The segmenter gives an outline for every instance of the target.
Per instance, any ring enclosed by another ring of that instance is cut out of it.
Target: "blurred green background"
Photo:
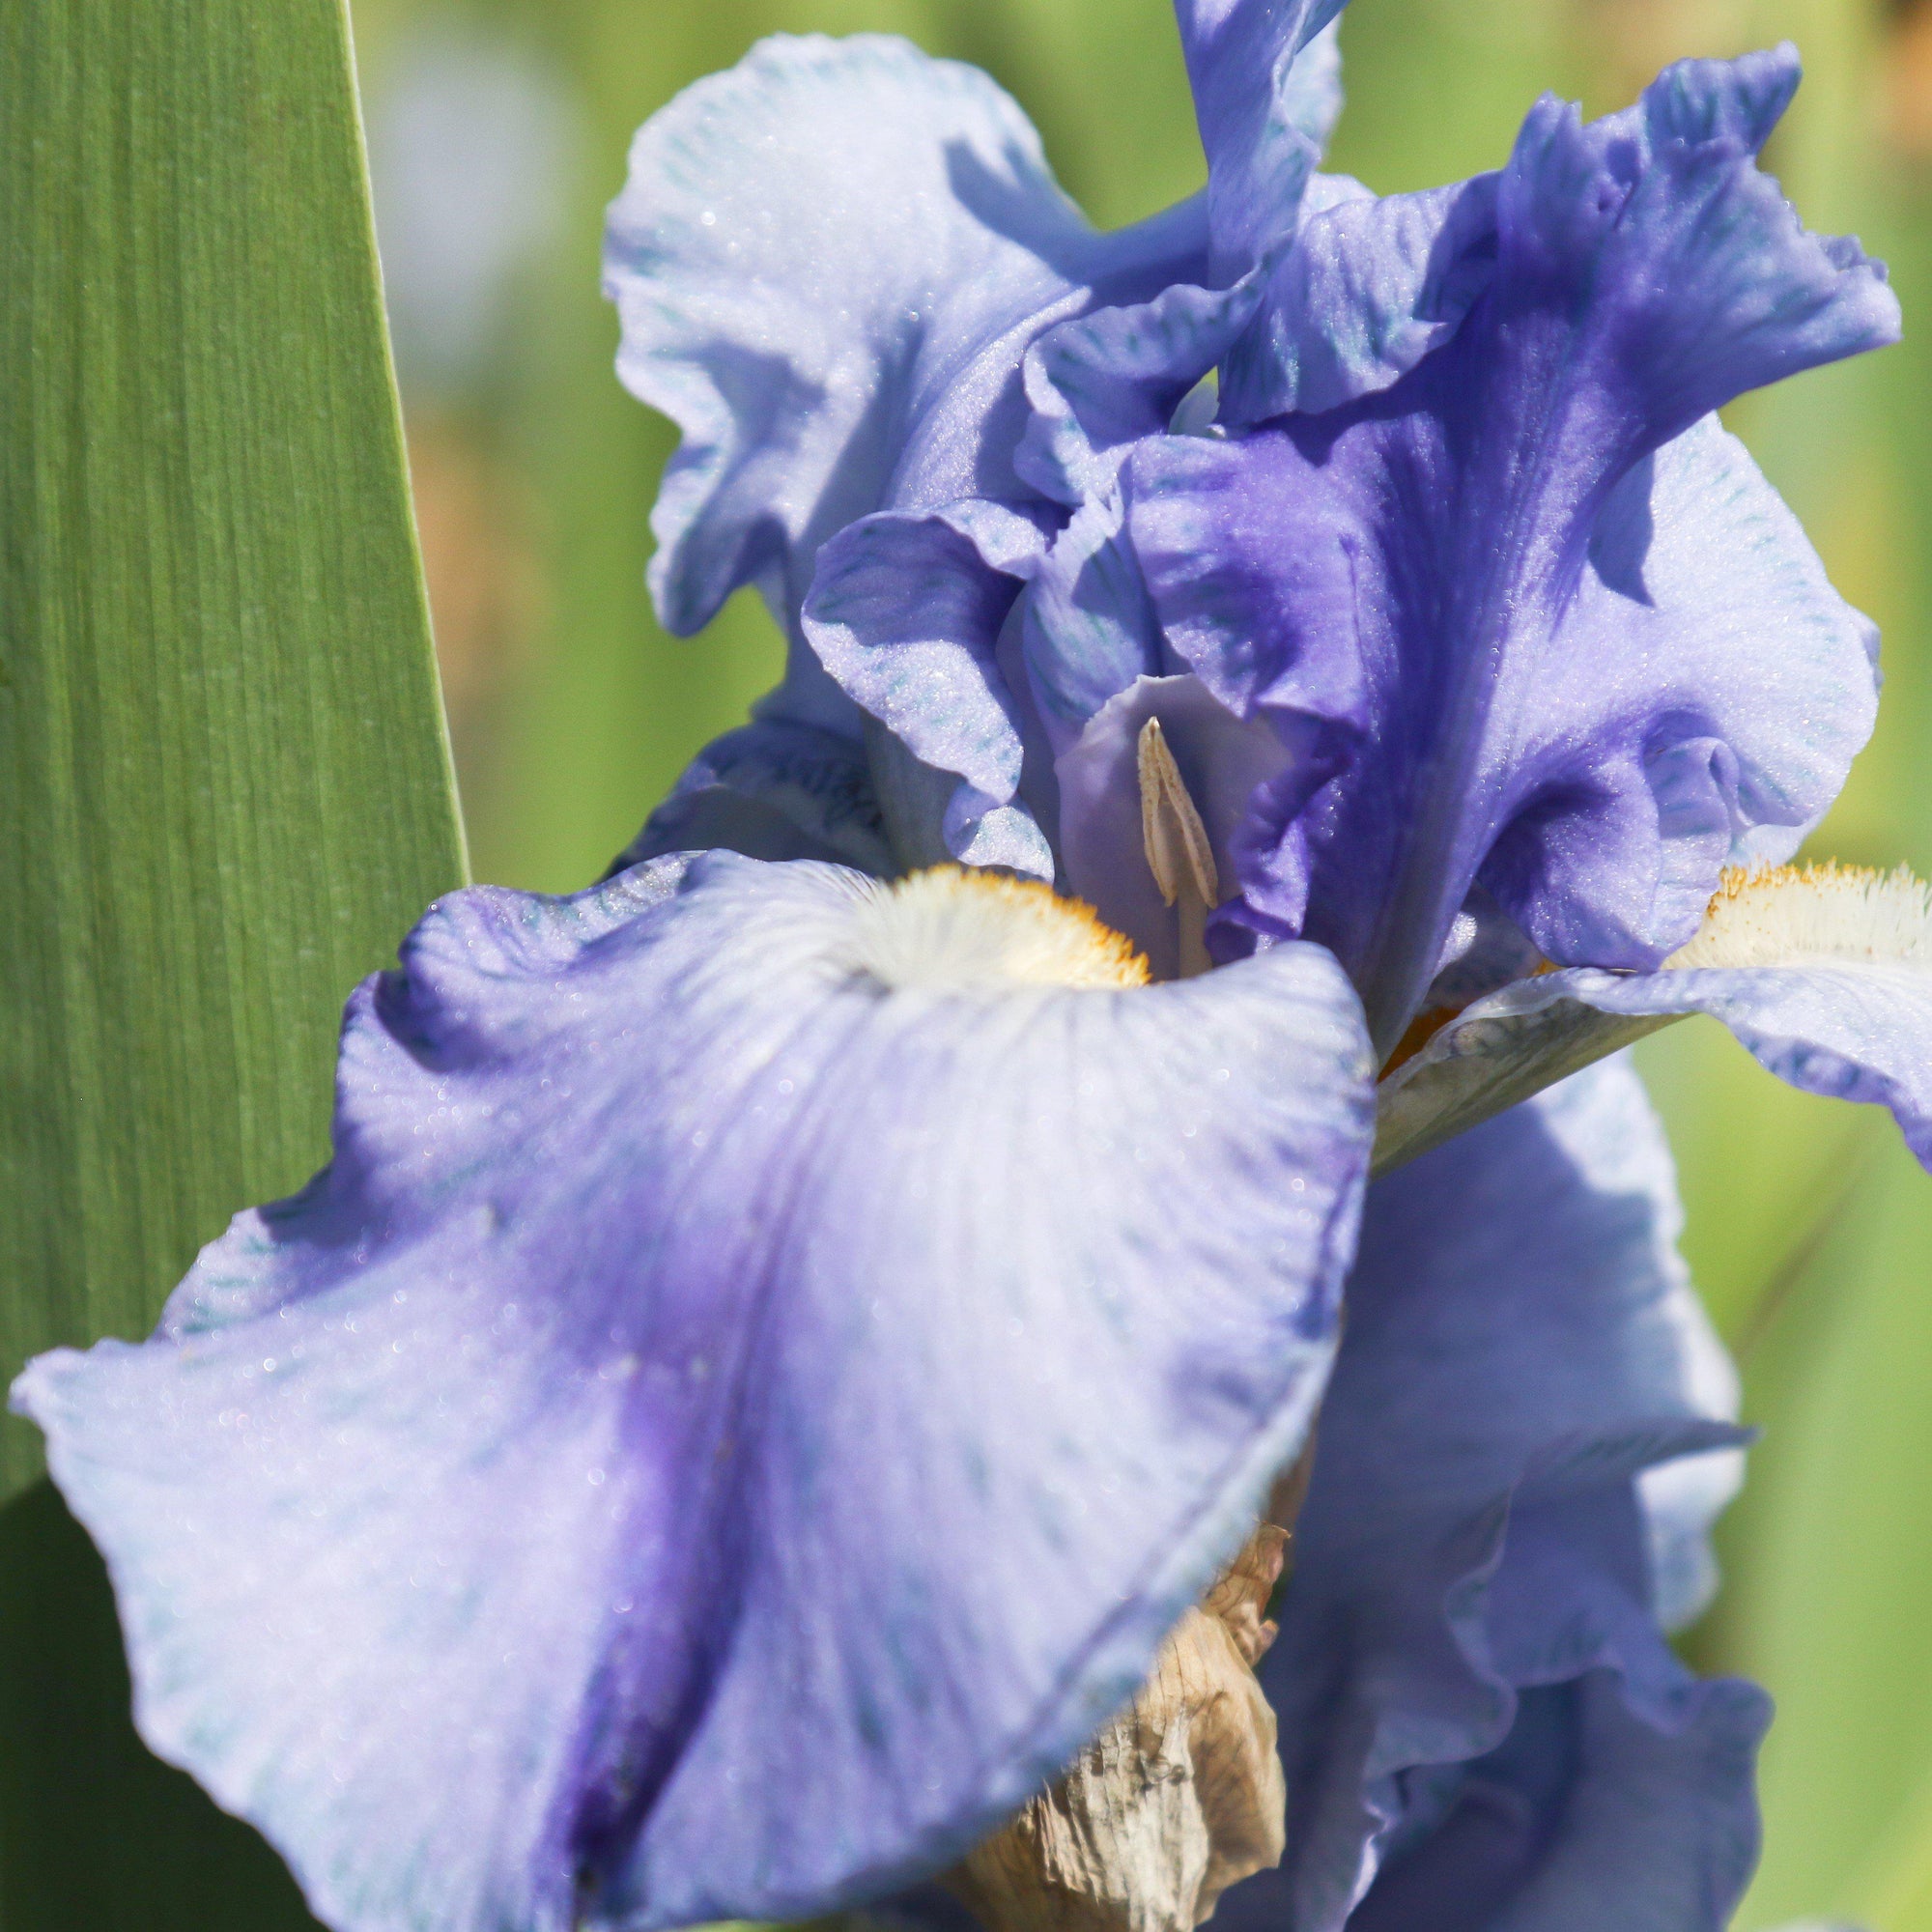
[[[613,381],[614,318],[598,295],[600,223],[635,127],[679,88],[772,31],[888,29],[991,70],[1032,113],[1063,182],[1103,226],[1136,217],[1198,186],[1202,170],[1168,0],[355,0],[354,10],[385,273],[431,599],[476,876],[560,890],[595,877],[702,741],[735,722],[777,673],[778,637],[749,593],[695,642],[666,638],[643,593],[648,510],[671,436]],[[1844,1918],[1886,1932],[1932,1932],[1932,1195],[1884,1122],[1806,1100],[1761,1078],[1717,1030],[1694,1021],[1650,1042],[1646,1064],[1683,1159],[1689,1258],[1746,1375],[1747,1415],[1766,1430],[1746,1497],[1725,1522],[1725,1593],[1688,1643],[1702,1667],[1743,1669],[1771,1685],[1781,1707],[1764,1763],[1767,1853],[1743,1926]],[[1500,162],[1523,108],[1547,87],[1604,110],[1625,103],[1665,60],[1796,39],[1808,80],[1770,159],[1812,227],[1856,231],[1891,264],[1909,320],[1906,346],[1745,401],[1733,421],[1810,527],[1841,589],[1882,623],[1889,680],[1882,726],[1816,848],[1854,862],[1932,865],[1932,18],[1929,0],[1353,0],[1345,30],[1350,105],[1330,162],[1384,191],[1433,184]]]

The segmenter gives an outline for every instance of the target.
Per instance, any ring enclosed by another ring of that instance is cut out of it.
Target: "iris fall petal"
[[[1766,1705],[1748,1685],[1693,1683],[1664,1644],[1663,1626],[1696,1610],[1711,1582],[1706,1532],[1738,1477],[1735,1378],[1692,1294],[1674,1245],[1681,1219],[1663,1137],[1630,1068],[1614,1062],[1571,1081],[1371,1188],[1345,1344],[1325,1403],[1277,1642],[1263,1664],[1289,1774],[1290,1850],[1282,1867],[1228,1894],[1216,1925],[1329,1932],[1344,1920],[1384,1932],[1562,1932],[1657,1923],[1718,1932],[1750,1869],[1757,1835],[1750,1766]]]
[[[1165,1632],[1244,1538],[1272,1475],[1294,1454],[1327,1370],[1367,1152],[1367,1057],[1354,997],[1325,954],[1294,948],[1188,984],[1132,987],[1131,954],[1037,888],[941,875],[891,890],[848,871],[716,855],[642,867],[572,901],[480,890],[442,900],[347,1014],[332,1164],[301,1196],[239,1219],[182,1284],[152,1342],[41,1357],[14,1392],[46,1433],[55,1479],[107,1556],[122,1605],[144,1736],[284,1852],[323,1919],[355,1932],[542,1932],[807,1916],[895,1886],[954,1858],[1066,1759],[1137,1684]]]
[[[1768,1070],[1805,1092],[1888,1107],[1920,1163],[1932,1167],[1932,907],[1924,887],[1908,875],[1807,867],[1739,869],[1728,875],[1698,936],[1657,973],[1629,975],[1584,968],[1528,978],[1475,1003],[1436,1031],[1420,1053],[1383,1081],[1378,1099],[1378,1168],[1395,1166],[1674,1018],[1701,1012],[1722,1021]]]
[[[1255,923],[1330,944],[1362,988],[1378,1047],[1393,1048],[1434,973],[1451,923],[1479,876],[1550,957],[1650,966],[1689,936],[1727,849],[1760,821],[1802,826],[1830,800],[1873,714],[1868,627],[1833,597],[1800,537],[1740,453],[1708,429],[1685,450],[1664,447],[1740,389],[1892,338],[1897,308],[1878,270],[1851,245],[1809,236],[1752,160],[1751,146],[1796,73],[1789,52],[1670,70],[1630,113],[1587,127],[1552,99],[1533,110],[1495,189],[1494,269],[1451,339],[1392,388],[1320,415],[1295,415],[1223,442],[1173,437],[1143,442],[1127,466],[1129,533],[1168,643],[1232,709],[1333,732],[1342,769],[1258,800],[1275,853],[1240,882]],[[1776,689],[1750,695],[1768,653],[1714,614],[1708,592],[1714,571],[1755,611],[1775,605],[1800,650],[1775,653]],[[1706,869],[1694,886],[1673,843],[1687,837]]]

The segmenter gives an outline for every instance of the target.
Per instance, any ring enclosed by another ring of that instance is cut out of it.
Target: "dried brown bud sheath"
[[[948,1881],[992,1932],[1188,1932],[1210,1914],[1222,1891],[1239,1879],[1278,1862],[1284,1847],[1285,1795],[1273,1715],[1252,1671],[1276,1633],[1263,1615],[1289,1539],[1282,1528],[1264,1522],[1208,1595],[1171,1633],[1146,1684],[1129,1706],[1085,1748],[1071,1770],[952,1872]]]

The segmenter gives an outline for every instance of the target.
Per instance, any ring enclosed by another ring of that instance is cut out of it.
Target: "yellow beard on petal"
[[[997,873],[944,866],[868,889],[855,909],[849,940],[838,962],[893,989],[959,992],[1033,987],[1121,989],[1148,984],[1148,961],[1125,937],[1103,924],[1086,903],[1057,895],[1047,885]]]
[[[1932,966],[1932,891],[1903,867],[1889,873],[1832,864],[1726,869],[1698,933],[1665,962],[1667,969],[1787,966],[1812,959]]]

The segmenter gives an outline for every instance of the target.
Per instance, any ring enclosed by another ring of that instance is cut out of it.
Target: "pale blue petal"
[[[1692,969],[1631,979],[1592,973],[1549,977],[1585,983],[1558,987],[1556,997],[1575,996],[1605,1014],[1706,1013],[1721,1021],[1770,1072],[1804,1092],[1888,1107],[1920,1163],[1932,1168],[1932,970],[1918,966],[1823,962],[1780,968]]]
[[[618,369],[627,387],[673,418],[685,434],[652,521],[661,547],[651,576],[665,622],[681,633],[701,627],[734,588],[776,569],[795,609],[819,541],[878,505],[902,451],[904,408],[912,393],[1017,316],[1052,302],[1066,285],[1051,264],[1090,248],[1091,231],[1047,175],[1036,134],[1010,100],[975,69],[929,59],[904,42],[867,35],[847,41],[780,38],[761,43],[737,68],[696,84],[639,130],[625,188],[611,209],[605,277],[624,328]]]
[[[1723,139],[1753,156],[1762,150],[1794,99],[1803,72],[1796,46],[1788,42],[1768,52],[1736,61],[1686,60],[1670,66],[1632,107],[1606,119],[1605,126],[1653,147],[1678,141],[1693,145]]]
[[[757,719],[706,746],[610,870],[615,872],[668,853],[723,848],[764,860],[812,859],[839,863],[884,877],[896,869],[863,744],[833,731],[779,719]]]
[[[1473,1005],[1439,1030],[1423,1051],[1382,1083],[1377,1154],[1378,1171],[1394,1167],[1675,1017],[1703,1012],[1722,1022],[1768,1070],[1804,1092],[1888,1107],[1920,1164],[1932,1169],[1932,973],[1923,962],[1820,958],[1760,967],[1681,968],[1638,976],[1577,968],[1521,981]]]
[[[1054,869],[1049,842],[1020,800],[1025,717],[997,659],[1001,633],[1025,580],[1038,567],[1049,540],[1037,522],[997,503],[970,499],[923,513],[884,512],[856,522],[826,545],[803,622],[813,650],[842,689],[913,761],[955,782],[930,786],[915,809],[929,825],[937,810],[938,851],[975,865],[1006,865],[1050,880]],[[895,841],[909,861],[926,855],[928,832],[894,828]],[[884,800],[890,822],[895,801]]]
[[[350,1932],[642,1932],[717,1918],[804,1918],[895,1887],[954,1858],[1065,1760],[1139,1680],[1169,1625],[1237,1545],[1321,1394],[1355,1227],[1368,1123],[1367,1056],[1355,1000],[1326,954],[1298,947],[1191,982],[1122,992],[1004,985],[890,991],[869,970],[862,916],[880,889],[851,871],[714,855],[647,867],[572,901],[478,889],[441,901],[409,941],[403,971],[363,986],[345,1026],[333,1165],[295,1201],[242,1216],[181,1286],[154,1341],[41,1357],[14,1397],[46,1430],[56,1481],[108,1556],[131,1654],[142,1734],[286,1855],[322,1918]]]
[[[1332,25],[1347,0],[1177,0],[1176,8],[1209,176],[1210,277],[1216,285],[1229,285],[1262,262],[1273,246],[1293,233],[1299,203],[1341,107],[1340,56]]]
[[[733,70],[696,84],[639,129],[608,229],[604,276],[623,327],[617,372],[634,394],[670,416],[684,434],[651,520],[660,547],[649,575],[663,621],[681,635],[700,628],[740,584],[757,583],[789,630],[810,583],[818,545],[847,523],[892,502],[925,506],[956,497],[1024,495],[1010,463],[1027,416],[1019,362],[1038,330],[1096,302],[1137,301],[1203,272],[1203,215],[1185,209],[1112,237],[1097,236],[1051,179],[1031,125],[1008,97],[974,68],[931,59],[895,38],[768,39]],[[857,734],[850,712],[806,656],[795,659],[784,715]]]
[[[1667,1148],[1633,1072],[1618,1062],[1592,1070],[1371,1188],[1342,1353],[1326,1399],[1277,1643],[1263,1663],[1289,1775],[1289,1850],[1283,1867],[1227,1894],[1216,1925],[1318,1932],[1531,1932],[1668,1924],[1674,1932],[1717,1932],[1747,1875],[1756,1843],[1750,1767],[1766,1708],[1747,1685],[1694,1685],[1663,1643],[1662,1621],[1685,1612],[1687,1564],[1708,1581],[1708,1529],[1737,1477],[1736,1386],[1673,1245],[1681,1221]]]

